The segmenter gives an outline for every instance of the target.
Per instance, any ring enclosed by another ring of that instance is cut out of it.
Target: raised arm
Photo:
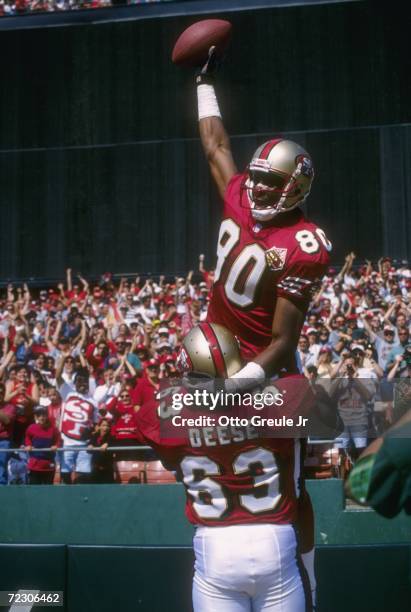
[[[335,280],[339,282],[343,282],[345,274],[348,272],[352,264],[352,253],[348,253],[345,258],[345,262],[339,273],[337,275]]]
[[[14,295],[13,286],[10,282],[7,286],[7,298],[6,298],[8,302],[14,302],[15,298]]]
[[[83,286],[84,291],[88,296],[89,294],[89,284],[87,280],[80,274],[78,274],[78,277]]]
[[[24,283],[23,286],[23,292],[24,306],[24,310],[28,309],[30,301],[31,301],[31,294],[28,286],[27,283]]]
[[[229,137],[224,127],[214,87],[214,79],[213,74],[216,68],[217,60],[213,47],[211,47],[208,60],[196,78],[198,106],[199,128],[201,142],[213,177],[216,183],[219,193],[223,198],[227,186],[233,175],[238,172],[232,156]]]
[[[52,337],[51,341],[54,347],[56,347],[57,346],[60,333],[60,332],[62,328],[62,321],[60,320],[58,320],[56,325],[54,333]]]
[[[84,319],[82,319],[81,322],[81,331],[76,345],[78,350],[81,352],[84,347],[87,336],[87,330],[86,323]]]
[[[376,338],[378,337],[376,333],[373,330],[366,317],[364,313],[360,313],[360,317],[363,323],[364,327],[368,334],[370,338],[371,342],[375,342]]]
[[[392,325],[391,321],[391,317],[392,317],[396,308],[397,304],[394,300],[393,302],[388,309],[385,314],[383,320],[384,324],[387,324]]]
[[[67,291],[72,291],[72,270],[71,268],[67,268],[66,271],[66,277]]]
[[[14,351],[10,350],[6,351],[8,353],[4,352],[4,357],[1,363],[0,368],[0,380],[2,380],[5,373],[9,364],[11,361],[14,355]]]
[[[392,382],[395,378],[397,376],[400,365],[403,359],[403,355],[401,354],[395,357],[394,365],[393,366],[389,372],[387,377],[387,381]]]

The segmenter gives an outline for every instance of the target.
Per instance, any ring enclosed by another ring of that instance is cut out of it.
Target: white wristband
[[[215,116],[221,118],[221,114],[213,85],[207,84],[201,84],[197,86],[198,114],[199,120],[203,119],[203,118]]]
[[[258,385],[259,382],[263,381],[266,377],[264,370],[260,365],[254,362],[250,362],[238,372],[225,381],[225,388],[226,392],[242,392],[253,388]]]
[[[254,362],[249,362],[238,372],[230,378],[238,378],[242,379],[246,378],[255,380],[257,382],[263,381],[266,377],[264,370],[260,365]]]

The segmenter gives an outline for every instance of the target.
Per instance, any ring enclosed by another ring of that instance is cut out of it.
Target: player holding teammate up
[[[194,362],[199,348],[190,346],[191,331],[185,340],[183,356],[191,370],[205,372],[210,364],[214,367],[209,381],[199,383],[200,387],[213,390],[216,376],[225,378],[224,387],[227,392],[240,392],[255,386],[274,375],[296,373],[295,350],[311,296],[319,284],[328,264],[331,245],[323,231],[307,220],[298,208],[308,195],[314,175],[311,158],[305,150],[294,142],[278,138],[265,143],[258,148],[245,172],[239,174],[233,159],[228,136],[224,128],[214,89],[212,73],[216,63],[216,56],[212,47],[207,62],[196,79],[197,85],[200,137],[212,174],[224,203],[223,218],[219,233],[214,284],[206,325],[201,330],[210,355],[198,368]],[[187,516],[197,527],[194,544],[196,559],[193,599],[196,612],[280,612],[301,612],[311,609],[311,596],[304,589],[300,574],[305,575],[299,552],[312,549],[312,515],[300,476],[301,452],[299,442],[290,439],[270,440],[227,432],[201,438],[198,445],[193,438],[167,446],[160,437],[153,411],[144,410],[139,416],[143,439],[154,446],[166,465],[177,469],[187,489]],[[239,339],[242,364],[230,372],[224,350],[214,324],[224,326]],[[309,532],[308,543],[298,545],[294,529],[298,521],[300,532]],[[301,517],[308,518],[308,528],[301,529]]]
[[[289,438],[266,438],[253,426],[228,426],[190,427],[186,431],[171,425],[174,414],[189,418],[198,415],[198,409],[183,408],[181,412],[173,410],[172,389],[165,389],[161,395],[159,410],[156,402],[144,405],[137,415],[137,420],[141,442],[151,445],[166,467],[176,471],[186,490],[186,516],[196,526],[194,549],[196,560],[193,587],[194,612],[306,612],[312,609],[309,583],[301,561],[296,539],[295,526],[299,511],[298,495],[301,489],[299,450],[297,441]],[[232,334],[220,325],[203,323],[190,331],[184,339],[178,361],[183,371],[221,378],[236,374],[242,366],[238,343]],[[279,392],[287,395],[285,410],[289,414],[307,409],[307,381],[301,374],[278,379],[275,384]]]
[[[240,174],[233,159],[229,138],[223,124],[214,86],[214,73],[218,57],[211,47],[208,60],[196,78],[200,137],[210,170],[224,203],[223,216],[218,239],[215,277],[212,296],[206,321],[223,325],[237,336],[246,365],[225,382],[225,391],[234,392],[244,390],[270,376],[297,371],[295,356],[298,339],[312,295],[318,287],[329,263],[329,253],[332,247],[323,230],[308,220],[299,208],[309,194],[314,175],[313,163],[308,153],[293,141],[277,138],[264,143],[256,150],[246,170]],[[299,525],[300,549],[310,577],[312,592],[315,597],[313,513],[309,496],[303,490],[299,500],[298,521]]]

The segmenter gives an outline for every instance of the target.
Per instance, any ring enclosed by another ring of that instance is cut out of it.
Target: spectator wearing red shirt
[[[6,386],[5,400],[15,406],[17,410],[14,431],[14,440],[17,446],[23,443],[26,429],[33,419],[33,407],[39,402],[39,392],[37,383],[31,383],[28,369],[24,366],[18,366],[16,370],[16,379],[7,381]]]
[[[159,388],[159,379],[160,367],[158,361],[154,359],[150,359],[145,365],[145,373],[139,380],[133,392],[131,397],[135,412],[138,412],[143,405],[155,399],[155,395]]]
[[[116,445],[123,446],[128,446],[137,444],[139,439],[137,426],[136,413],[133,408],[130,392],[127,388],[123,388],[119,395],[118,401],[115,409],[116,417],[114,424],[112,426],[112,434],[116,441]]]
[[[60,284],[59,287],[60,293],[63,298],[65,297],[69,304],[73,303],[80,304],[86,299],[89,293],[89,285],[87,281],[80,275],[77,275],[83,287],[81,290],[78,284],[73,285],[72,278],[72,268],[67,268],[66,273],[67,290],[65,293],[63,284]]]
[[[172,322],[175,326],[179,326],[181,323],[181,317],[177,310],[176,306],[175,301],[172,297],[168,297],[165,302],[165,312],[160,316],[161,323],[167,325],[170,329],[172,326]]]
[[[29,451],[28,468],[28,480],[29,484],[53,484],[55,472],[55,452],[60,444],[60,434],[57,428],[49,422],[47,408],[39,406],[35,410],[35,423],[31,424],[26,430],[25,439],[26,450]],[[42,450],[51,447],[51,451]]]
[[[50,387],[48,396],[50,403],[47,408],[48,412],[48,417],[50,424],[58,428],[60,423],[62,404],[62,399],[59,392],[54,387]]]
[[[13,429],[17,410],[15,406],[4,401],[5,393],[5,384],[0,383],[0,449],[6,449],[10,448],[13,437]],[[5,452],[0,452],[0,484],[7,484],[7,466],[9,455]]]
[[[85,357],[89,364],[93,366],[94,369],[99,370],[104,369],[109,356],[109,345],[103,340],[101,340],[95,344],[93,343],[88,346],[86,350]]]

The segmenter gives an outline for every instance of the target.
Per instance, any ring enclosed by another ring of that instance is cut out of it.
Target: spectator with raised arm
[[[368,404],[372,399],[375,393],[375,385],[370,386],[365,380],[360,378],[358,365],[354,356],[349,354],[344,357],[336,379],[331,387],[330,394],[330,398],[338,402],[338,410],[341,418],[344,424],[344,430],[337,442],[337,446],[344,457],[349,456],[353,462],[367,445],[368,433]],[[343,473],[346,471],[343,463]]]
[[[7,380],[5,394],[5,402],[13,404],[16,408],[16,415],[14,427],[14,439],[16,446],[20,446],[23,442],[26,429],[33,420],[33,407],[39,403],[39,393],[38,386],[31,378],[28,368],[22,364],[16,368],[16,380]]]
[[[387,365],[389,352],[399,343],[395,343],[395,328],[390,324],[385,323],[383,330],[383,336],[374,332],[363,313],[360,317],[366,330],[369,335],[371,342],[375,345],[378,355],[378,362],[381,369],[385,371]]]
[[[200,273],[202,274],[204,282],[205,282],[208,290],[211,290],[214,280],[214,270],[206,270],[205,265],[204,267],[205,255],[200,253],[199,258],[199,266],[198,268]]]

